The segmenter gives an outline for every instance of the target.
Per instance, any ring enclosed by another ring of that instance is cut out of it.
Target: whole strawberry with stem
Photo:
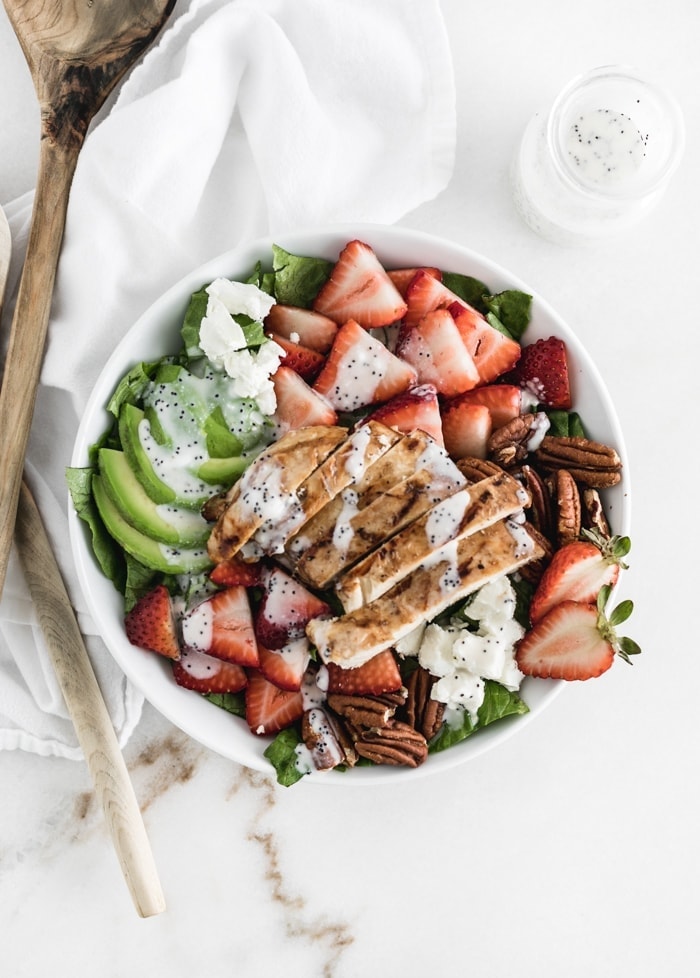
[[[630,617],[634,604],[629,600],[622,601],[607,617],[605,610],[612,588],[607,584],[601,588],[595,604],[566,600],[556,605],[527,632],[519,643],[516,652],[516,663],[523,674],[530,676],[573,681],[599,677],[611,667],[616,655],[620,655],[625,661],[631,662],[631,656],[641,653],[641,649],[633,639],[617,636],[615,629]]]
[[[571,601],[595,604],[601,588],[606,585],[614,586],[617,582],[620,570],[628,567],[624,560],[629,552],[631,544],[628,537],[615,536],[607,540],[595,531],[583,530],[581,539],[566,544],[556,551],[544,572],[532,598],[529,609],[530,619],[533,624],[540,620],[554,607],[564,601]]]

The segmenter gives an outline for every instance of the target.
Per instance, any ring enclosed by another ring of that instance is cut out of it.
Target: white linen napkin
[[[159,41],[132,73],[87,138],[75,174],[28,457],[27,473],[59,559],[120,743],[127,740],[139,718],[142,700],[97,638],[83,602],[71,562],[66,515],[65,467],[69,462],[78,423],[95,380],[114,346],[155,298],[187,272],[245,239],[331,222],[391,223],[444,188],[452,173],[455,137],[454,92],[449,48],[438,0],[196,0],[178,4]],[[17,558],[13,557],[0,607],[0,746],[78,758],[81,754],[54,676]],[[13,271],[16,280],[26,240],[31,194],[8,207],[15,248]]]

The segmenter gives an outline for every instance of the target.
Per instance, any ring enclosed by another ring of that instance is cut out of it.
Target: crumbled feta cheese
[[[208,301],[205,315],[200,324],[199,342],[204,353],[214,363],[221,363],[229,351],[245,348],[245,338],[242,328],[233,318],[223,303],[215,297],[210,297]]]
[[[272,415],[276,408],[276,399],[271,379],[284,355],[282,348],[271,340],[266,340],[256,350],[247,348],[243,330],[233,317],[242,314],[261,322],[274,304],[274,299],[253,285],[220,278],[211,283],[206,290],[208,294],[207,309],[200,326],[199,341],[201,349],[211,362],[224,369],[234,382],[233,392],[236,397],[255,399],[263,415]]]
[[[443,628],[435,624],[430,624],[425,630],[418,654],[420,664],[433,675],[442,677],[447,675],[454,670],[453,647],[458,628]]]
[[[468,608],[469,617],[482,623],[486,621],[493,625],[512,620],[516,609],[516,596],[510,581],[507,576],[501,576],[492,580],[483,586],[475,595]]]
[[[513,649],[525,630],[513,619],[516,603],[515,593],[506,575],[483,585],[467,609],[470,619],[479,623],[477,631],[471,631],[465,624],[452,624],[445,628],[431,623],[424,631],[418,654],[419,663],[439,680],[432,689],[432,697],[452,709],[465,709],[475,720],[484,696],[485,680],[490,679],[500,683],[510,690],[518,690],[523,677],[515,662]]]
[[[407,635],[400,639],[395,644],[395,648],[398,653],[403,656],[417,656],[425,631],[426,627],[425,623],[422,623]]]
[[[222,358],[224,368],[233,381],[233,393],[239,397],[256,399],[263,414],[274,414],[276,402],[271,376],[275,372],[285,352],[273,341],[267,341],[256,351],[246,349],[230,351]]]
[[[256,321],[262,321],[267,316],[275,302],[274,298],[261,290],[255,284],[238,282],[223,278],[218,278],[207,287],[206,291],[209,296],[218,299],[231,315],[244,314]]]
[[[440,678],[434,686],[432,692],[433,698],[445,703],[452,707],[460,707],[465,710],[475,719],[484,697],[484,680],[463,670],[459,670],[447,676]]]

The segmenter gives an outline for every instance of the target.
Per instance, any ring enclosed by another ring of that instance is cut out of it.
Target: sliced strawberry
[[[572,404],[565,342],[556,337],[549,337],[523,347],[521,357],[510,378],[515,383],[525,388],[537,398],[539,402],[554,408],[568,410]]]
[[[568,680],[584,680],[599,676],[612,666],[616,650],[610,626],[594,604],[571,601],[564,601],[554,607],[529,630],[519,643],[516,652],[516,663],[523,674],[539,677]]]
[[[408,389],[374,410],[364,421],[375,420],[406,434],[410,434],[417,429],[427,432],[439,445],[444,447],[440,409],[436,390],[433,385],[426,384]]]
[[[401,319],[406,310],[406,303],[370,246],[358,240],[353,240],[347,244],[340,254],[328,280],[321,288],[313,304],[314,310],[329,317],[341,326],[351,318],[367,329],[389,325]]]
[[[305,635],[277,649],[273,650],[259,645],[259,670],[268,680],[280,688],[287,690],[299,690],[310,660],[310,649],[308,640]]]
[[[247,592],[244,586],[233,586],[217,592],[197,605],[184,616],[182,623],[183,641],[188,648],[245,666],[258,665],[257,645]]]
[[[339,330],[325,364],[313,386],[313,390],[324,396],[334,409],[341,411],[352,411],[364,406],[385,401],[413,385],[417,379],[414,368],[391,353],[381,341],[374,338],[354,320],[350,319]]]
[[[475,362],[482,383],[491,383],[515,365],[520,355],[520,345],[490,325],[486,318],[438,280],[423,272],[419,271],[407,288],[406,299],[408,308],[403,322],[409,326],[416,325],[428,312],[438,309],[448,309],[454,318],[466,347]]]
[[[346,669],[334,663],[328,663],[328,694],[339,693],[349,695],[377,695],[398,690],[402,687],[402,678],[393,653],[389,648],[379,653],[357,668]]]
[[[488,384],[496,380],[515,366],[521,355],[521,348],[519,343],[497,330],[476,310],[461,300],[449,307],[460,332],[464,343],[474,360],[482,383]]]
[[[237,585],[248,587],[253,586],[259,582],[261,568],[258,563],[246,563],[236,557],[232,557],[216,565],[210,573],[210,580],[221,587],[231,587]]]
[[[462,341],[460,333],[451,314],[445,309],[437,309],[428,313],[415,325],[402,324],[399,331],[395,350],[395,354],[415,367],[419,382],[433,384],[441,395],[450,397],[472,389],[480,382],[480,375],[473,359]]]
[[[293,370],[307,381],[311,381],[318,375],[325,361],[324,355],[301,344],[274,333],[269,333],[269,338],[276,342],[284,351],[284,355],[279,364]]]
[[[411,267],[392,270],[387,271],[389,276],[401,295],[405,298],[408,287],[419,270],[426,273],[439,281],[442,277],[441,271],[435,267]]]
[[[237,692],[243,689],[247,683],[246,671],[240,665],[189,649],[184,649],[179,661],[173,663],[173,672],[176,683],[188,689],[203,693],[218,693]]]
[[[600,547],[590,540],[578,540],[564,545],[556,551],[544,572],[530,603],[530,618],[533,624],[542,618],[556,605],[566,600],[587,603],[595,603],[601,588],[607,585],[614,585],[618,580],[622,559],[628,548],[628,538],[614,538],[609,541],[600,541]]]
[[[133,644],[172,659],[177,659],[180,655],[180,651],[171,596],[164,585],[159,585],[141,598],[125,616],[125,628],[128,639]]]
[[[487,444],[493,429],[491,413],[486,405],[460,403],[460,399],[456,398],[444,407],[442,414],[442,423],[444,446],[449,454],[456,459],[471,457],[485,459],[487,455]]]
[[[279,567],[275,566],[265,570],[261,576],[263,595],[255,616],[255,632],[259,643],[268,649],[278,649],[304,636],[306,624],[313,618],[321,617],[330,613],[328,604],[309,591],[299,582],[295,580]]]
[[[319,353],[328,353],[339,326],[332,319],[310,309],[276,303],[271,309],[264,321],[265,328],[278,336],[291,340]]]
[[[311,388],[295,371],[287,367],[279,366],[272,379],[277,403],[273,419],[279,436],[289,431],[312,425],[334,425],[337,419],[337,414],[328,401]]]
[[[520,415],[522,404],[522,390],[518,386],[507,384],[489,384],[467,391],[454,399],[463,404],[481,404],[487,407],[491,414],[494,429],[505,425]]]
[[[261,735],[276,733],[292,724],[303,715],[303,702],[301,690],[292,691],[283,690],[268,680],[256,669],[250,669],[248,673],[248,682],[245,694],[246,720],[253,734]]]
[[[407,287],[406,292],[407,311],[404,317],[404,323],[409,326],[414,326],[428,313],[437,309],[447,309],[455,303],[465,305],[458,295],[444,285],[441,279],[436,278],[424,269],[419,269]]]

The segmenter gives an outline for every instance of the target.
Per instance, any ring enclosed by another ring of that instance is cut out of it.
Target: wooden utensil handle
[[[7,280],[9,272],[9,266],[12,247],[10,228],[4,211],[0,205],[0,316],[1,318]]]
[[[45,139],[41,142],[38,179],[26,256],[13,319],[0,397],[0,548],[0,594],[3,589],[12,540],[25,456],[33,414],[42,362],[55,276],[63,234],[70,186],[80,147],[62,148]]]
[[[142,818],[130,778],[61,575],[36,504],[26,484],[21,484],[15,536],[21,559],[52,662],[90,772],[126,882],[138,913],[145,918],[165,910],[164,899]]]

